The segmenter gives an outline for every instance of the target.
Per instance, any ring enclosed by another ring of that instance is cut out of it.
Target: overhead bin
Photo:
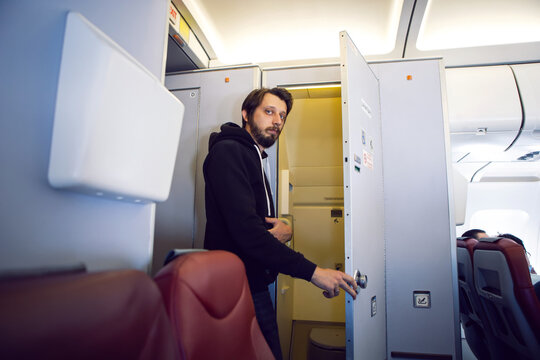
[[[496,160],[512,143],[519,133],[522,123],[522,113],[520,99],[514,76],[510,66],[496,66],[446,69],[448,110],[452,149],[454,161],[484,161]]]
[[[169,73],[180,71],[208,68],[209,58],[203,47],[187,23],[182,15],[174,4],[170,1],[168,10],[169,26],[169,31],[167,53],[166,72]]]
[[[510,66],[514,72],[517,84],[519,88],[524,110],[524,122],[522,131],[517,141],[513,146],[520,146],[535,145],[540,148],[540,63],[524,64]]]

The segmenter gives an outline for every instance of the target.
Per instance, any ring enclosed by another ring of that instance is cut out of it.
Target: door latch
[[[360,288],[364,289],[367,287],[368,279],[367,275],[363,274],[357,269],[354,274],[354,278],[357,284]]]

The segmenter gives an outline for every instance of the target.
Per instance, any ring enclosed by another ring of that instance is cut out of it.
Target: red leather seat
[[[460,318],[467,342],[477,359],[482,360],[507,360],[509,352],[508,347],[494,336],[489,320],[484,310],[477,292],[474,279],[473,256],[473,249],[479,241],[473,238],[457,238],[457,245],[458,278],[460,305]]]
[[[462,327],[469,346],[474,354],[479,360],[490,359],[488,342],[489,328],[485,329],[486,325],[489,326],[487,322],[475,288],[472,263],[473,259],[473,247],[478,241],[473,238],[457,238],[457,248],[458,278],[460,308],[460,318]]]
[[[221,359],[275,359],[264,338],[258,325],[243,263],[235,254],[218,250],[184,254],[169,263],[156,274],[155,280],[161,290],[168,313],[172,321],[175,335],[182,358],[188,360]]]
[[[134,270],[125,270],[94,273],[76,273],[4,279],[0,283],[0,359],[138,359],[142,360],[163,359],[178,359],[179,355],[172,333],[172,328],[164,307],[160,293],[152,279],[142,272]]]
[[[458,282],[460,290],[460,312],[467,320],[471,320],[481,324],[482,310],[475,289],[473,271],[473,249],[478,240],[471,238],[458,238],[456,242],[457,246],[458,276]]]
[[[511,240],[504,238],[487,238],[481,240],[474,248],[474,270],[476,289],[490,322],[494,334],[500,341],[506,343],[513,351],[513,358],[540,359],[540,302],[536,295],[532,284],[525,253],[523,247]]]

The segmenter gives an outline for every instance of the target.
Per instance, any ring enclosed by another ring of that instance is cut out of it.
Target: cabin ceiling
[[[343,0],[333,1],[311,0],[275,0],[271,2],[259,0],[173,0],[212,60],[210,66],[252,63],[266,64],[323,59],[334,59],[339,57],[338,31],[346,30],[367,60],[375,60],[440,56],[444,57],[446,66],[461,66],[529,62],[540,62],[540,1],[536,0],[363,0]]]

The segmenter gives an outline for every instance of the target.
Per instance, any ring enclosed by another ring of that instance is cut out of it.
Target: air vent
[[[540,151],[533,151],[517,158],[517,160],[522,161],[536,161],[540,159]]]

